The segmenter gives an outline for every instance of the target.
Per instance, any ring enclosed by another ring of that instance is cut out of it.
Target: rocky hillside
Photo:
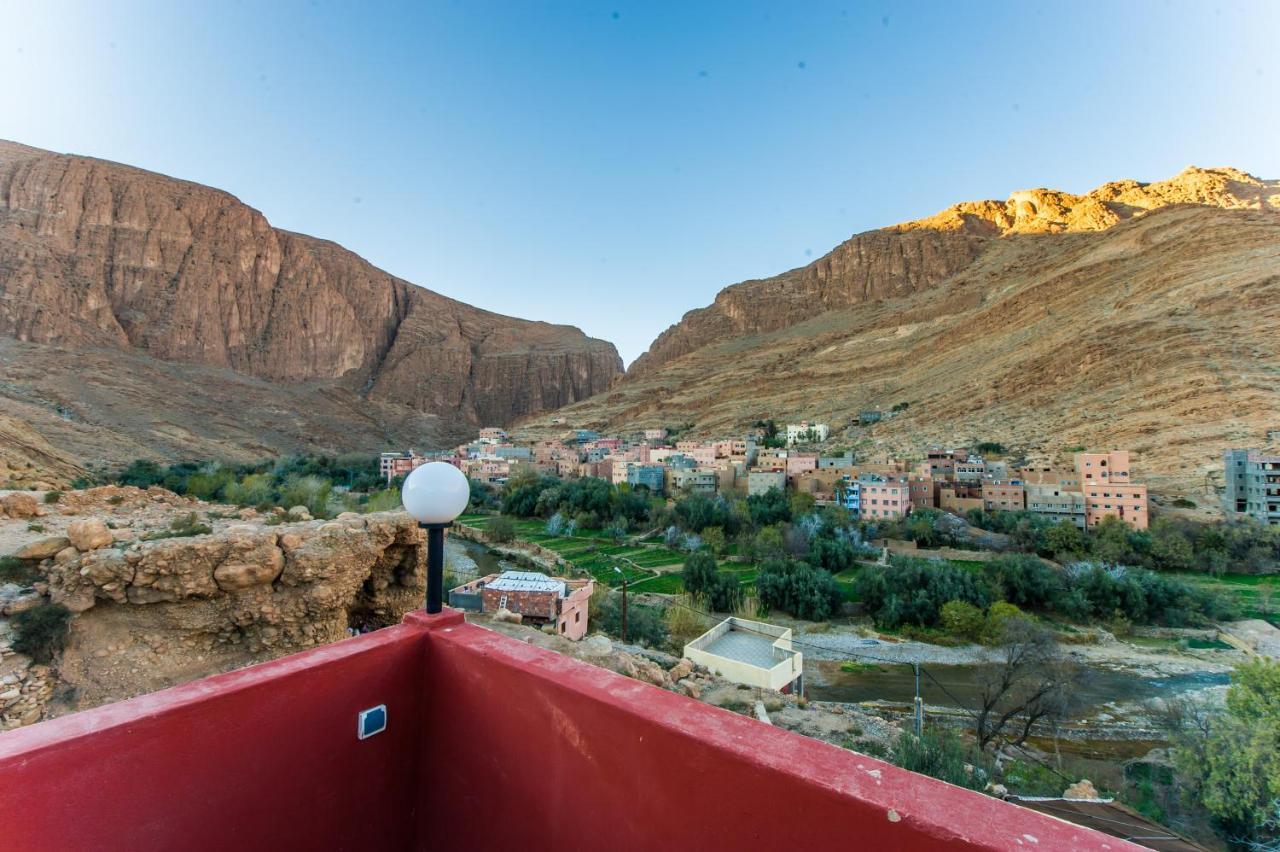
[[[1191,169],[1168,181],[1146,184],[1122,180],[1081,196],[1044,189],[1016,193],[1007,200],[963,203],[929,218],[855,236],[815,262],[777,277],[735,284],[663,334],[612,390],[562,412],[575,425],[688,425],[705,434],[738,430],[760,418],[818,418],[833,424],[838,440],[867,451],[989,439],[1048,454],[1073,445],[1122,446],[1139,452],[1139,472],[1155,484],[1208,497],[1224,446],[1264,443],[1280,399],[1280,181],[1263,181],[1234,169]],[[847,428],[860,410],[904,403],[908,411],[869,430]]]
[[[397,623],[405,612],[421,604],[424,591],[421,533],[407,513],[344,515],[333,521],[272,522],[254,511],[201,504],[160,489],[108,487],[65,493],[56,505],[45,505],[32,494],[17,491],[0,498],[0,556],[10,557],[0,581],[0,679],[12,695],[0,694],[0,727],[9,727],[154,690],[346,637],[350,628],[367,629]],[[58,603],[73,612],[66,646],[49,661],[36,661],[15,651],[15,625],[21,613]],[[191,511],[200,528],[182,526]]]
[[[58,154],[0,141],[0,335],[63,353],[123,352],[186,367],[206,368],[205,378],[234,383],[242,376],[290,389],[336,388],[356,399],[402,407],[441,418],[440,430],[454,437],[481,423],[506,423],[519,416],[568,404],[604,389],[622,368],[612,344],[588,338],[574,328],[511,318],[476,309],[394,277],[331,242],[273,228],[262,214],[222,191],[101,160]],[[16,398],[28,395],[47,408],[84,406],[73,394],[46,396],[21,385],[4,390]],[[193,373],[180,369],[162,393],[180,415]],[[45,354],[41,347],[22,353],[27,365],[38,365]],[[109,404],[82,414],[86,421],[99,420]],[[363,428],[357,418],[346,432]]]

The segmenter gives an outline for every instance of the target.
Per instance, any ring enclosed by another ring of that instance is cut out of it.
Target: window
[[[575,611],[574,618],[575,623],[579,623],[581,619],[580,620],[581,612],[579,611]]]

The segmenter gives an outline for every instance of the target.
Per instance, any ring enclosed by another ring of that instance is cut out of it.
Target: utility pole
[[[918,661],[913,663],[915,678],[914,716],[914,724],[915,734],[918,738],[922,736],[923,716],[923,704],[920,692],[920,666]]]

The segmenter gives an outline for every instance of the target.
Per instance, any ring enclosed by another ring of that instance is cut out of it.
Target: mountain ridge
[[[1193,169],[1171,182],[1105,184],[1093,199],[1044,190],[1010,196],[1012,201],[956,205],[930,218],[856,235],[804,268],[732,285],[660,336],[647,354],[607,391],[557,412],[570,424],[604,429],[674,426],[702,436],[735,434],[760,419],[814,419],[831,424],[836,443],[867,455],[917,452],[929,445],[991,440],[1050,458],[1075,445],[1132,448],[1141,474],[1158,488],[1200,495],[1221,479],[1221,451],[1228,446],[1264,446],[1280,424],[1271,417],[1280,403],[1280,183],[1250,178],[1242,171]],[[908,410],[869,429],[853,425],[862,409],[887,410],[902,402]],[[986,225],[947,212],[991,217]],[[544,427],[531,417],[524,426],[531,435]],[[1016,204],[1040,200],[1033,212]]]
[[[401,406],[442,418],[441,438],[461,438],[483,424],[499,424],[579,400],[607,387],[623,366],[613,344],[587,337],[576,328],[503,316],[444,296],[383,271],[334,242],[272,227],[264,215],[226,191],[104,160],[55,153],[0,140],[0,335],[38,346],[132,351],[169,363],[217,368],[286,385],[327,381],[367,401]],[[54,406],[76,402],[70,388],[64,397],[50,400]]]

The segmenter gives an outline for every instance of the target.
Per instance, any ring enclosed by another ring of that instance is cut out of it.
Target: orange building
[[[1146,530],[1149,523],[1149,506],[1146,486],[1132,483],[1128,451],[1113,451],[1105,453],[1080,453],[1075,456],[1075,463],[1085,501],[1086,526],[1091,529],[1107,517],[1118,517],[1135,529]]]

